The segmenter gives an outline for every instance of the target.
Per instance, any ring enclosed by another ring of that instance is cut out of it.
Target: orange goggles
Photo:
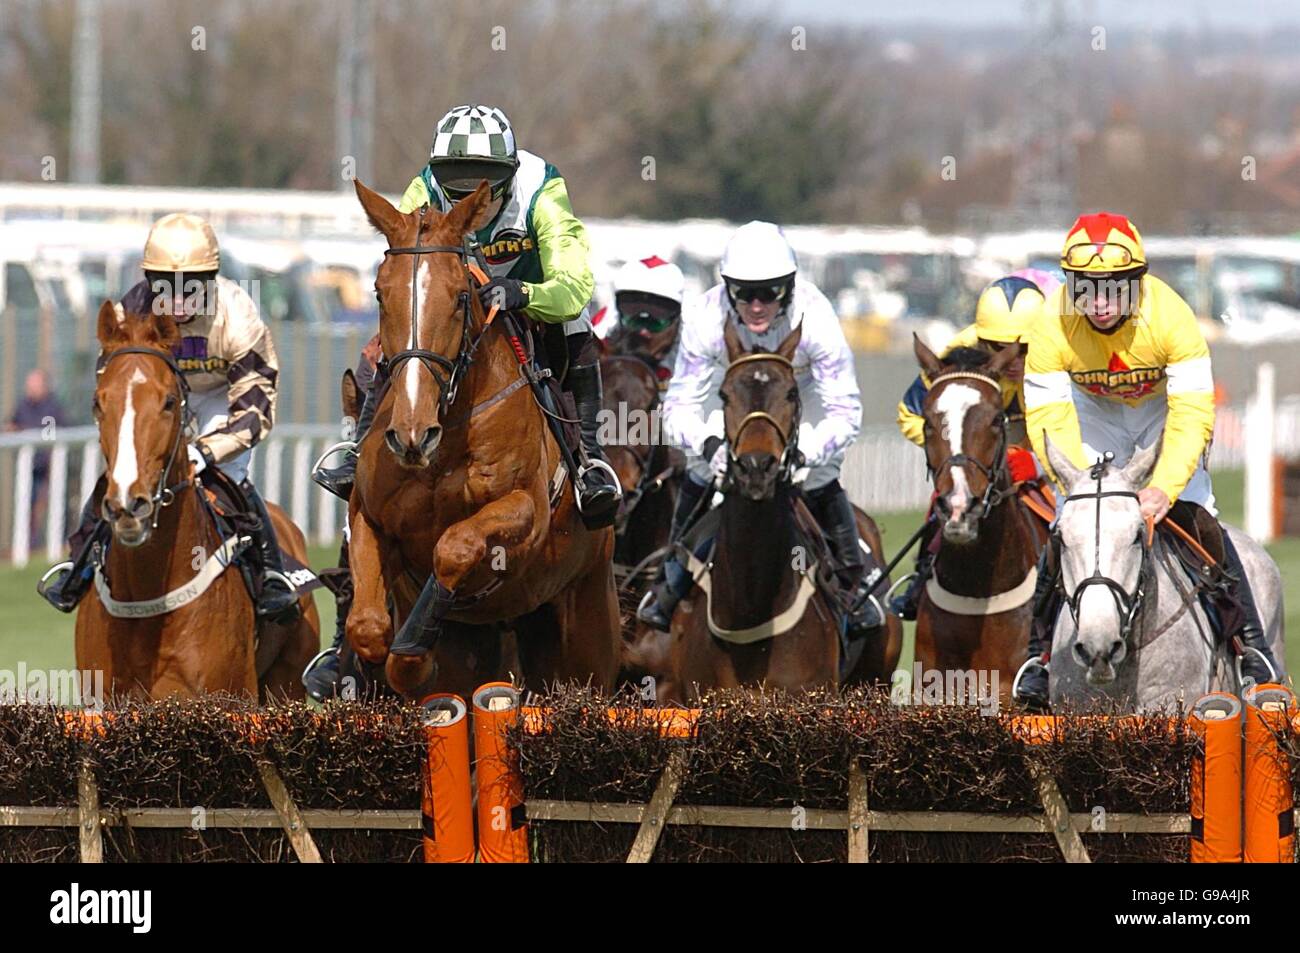
[[[1118,270],[1145,263],[1136,260],[1129,249],[1122,245],[1113,243],[1099,244],[1088,242],[1070,246],[1066,251],[1064,257],[1065,266],[1074,269],[1081,269],[1089,267],[1095,262],[1099,262],[1102,266],[1111,269]]]

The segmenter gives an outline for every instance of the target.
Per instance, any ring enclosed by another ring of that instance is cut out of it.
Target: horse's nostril
[[[399,455],[403,454],[405,449],[401,444],[395,429],[390,428],[385,431],[385,440],[387,445],[392,452]]]
[[[1113,662],[1117,662],[1123,657],[1125,650],[1125,645],[1123,639],[1116,639],[1112,644],[1108,653],[1108,658]]]
[[[436,448],[440,441],[442,430],[440,426],[427,428],[420,442],[420,450],[426,456],[432,453]]]

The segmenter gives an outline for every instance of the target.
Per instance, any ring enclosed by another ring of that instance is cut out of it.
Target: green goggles
[[[658,296],[624,292],[616,295],[616,306],[621,324],[630,329],[654,334],[669,329],[680,317],[680,306],[672,300]]]

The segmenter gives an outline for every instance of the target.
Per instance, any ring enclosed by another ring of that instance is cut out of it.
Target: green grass
[[[35,595],[35,584],[45,567],[34,564],[24,569],[0,568],[0,669],[13,671],[21,660],[30,669],[64,669],[73,667],[73,617],[55,611]],[[1287,647],[1287,667],[1290,672],[1300,672],[1300,537],[1277,540],[1268,548],[1280,567],[1285,587],[1286,631],[1292,635]],[[885,555],[891,558],[920,524],[923,515],[919,512],[882,514],[876,518],[882,532]],[[1241,526],[1244,477],[1239,471],[1215,474],[1214,482],[1223,518],[1234,525]],[[321,619],[322,642],[327,644],[334,632],[334,599],[328,591],[322,589],[313,593]],[[337,548],[311,547],[309,553],[310,565],[321,569],[335,564]],[[913,658],[913,623],[905,623],[906,637],[900,667],[910,672]],[[900,564],[900,571],[910,571],[911,555]]]

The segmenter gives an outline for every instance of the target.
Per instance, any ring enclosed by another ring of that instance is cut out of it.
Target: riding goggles
[[[1134,258],[1130,250],[1122,245],[1113,243],[1081,243],[1069,247],[1063,256],[1065,267],[1080,269],[1087,268],[1096,262],[1107,268],[1118,270],[1145,263]]]
[[[765,284],[743,283],[727,281],[727,289],[730,296],[734,301],[743,302],[748,302],[756,300],[762,303],[770,303],[783,297],[789,289],[789,283],[784,281],[771,284]]]
[[[624,292],[616,295],[616,306],[621,324],[633,330],[658,333],[670,328],[680,317],[680,306],[673,301],[655,296]]]

